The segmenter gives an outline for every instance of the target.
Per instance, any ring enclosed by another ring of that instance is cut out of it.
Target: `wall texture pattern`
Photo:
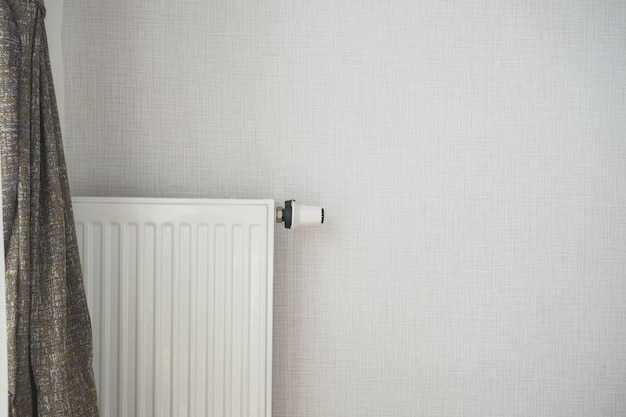
[[[186,0],[65,0],[62,38],[65,70],[65,147],[74,195],[297,199],[326,207],[327,225],[306,231],[276,231],[274,415],[278,417],[487,416],[584,417],[626,415],[626,7],[621,0],[515,1],[422,1]]]

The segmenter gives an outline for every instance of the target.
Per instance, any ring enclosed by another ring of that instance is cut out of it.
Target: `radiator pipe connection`
[[[324,222],[324,209],[319,207],[299,205],[295,200],[287,200],[284,207],[277,206],[276,211],[276,223],[284,223],[285,228],[290,229],[305,226],[313,226],[325,223]]]

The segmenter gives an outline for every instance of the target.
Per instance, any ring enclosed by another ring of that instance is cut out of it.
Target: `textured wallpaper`
[[[65,147],[74,195],[299,199],[301,203],[325,206],[328,220],[323,228],[276,232],[274,417],[467,416],[597,417],[626,415],[626,5],[621,1],[597,0],[545,1],[387,1],[65,0],[62,42],[65,71]]]

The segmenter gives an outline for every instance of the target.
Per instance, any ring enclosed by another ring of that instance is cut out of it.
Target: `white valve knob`
[[[324,223],[324,209],[319,207],[299,205],[295,200],[287,200],[284,208],[280,207],[277,208],[277,222],[285,222],[285,228],[295,228],[303,226],[312,226],[322,224]]]

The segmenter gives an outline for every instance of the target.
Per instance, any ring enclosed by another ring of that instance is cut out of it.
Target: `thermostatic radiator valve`
[[[277,223],[284,223],[285,228],[289,229],[304,226],[313,226],[325,223],[324,222],[324,209],[319,207],[299,205],[295,200],[287,200],[284,208],[279,206],[276,209],[276,219]]]

